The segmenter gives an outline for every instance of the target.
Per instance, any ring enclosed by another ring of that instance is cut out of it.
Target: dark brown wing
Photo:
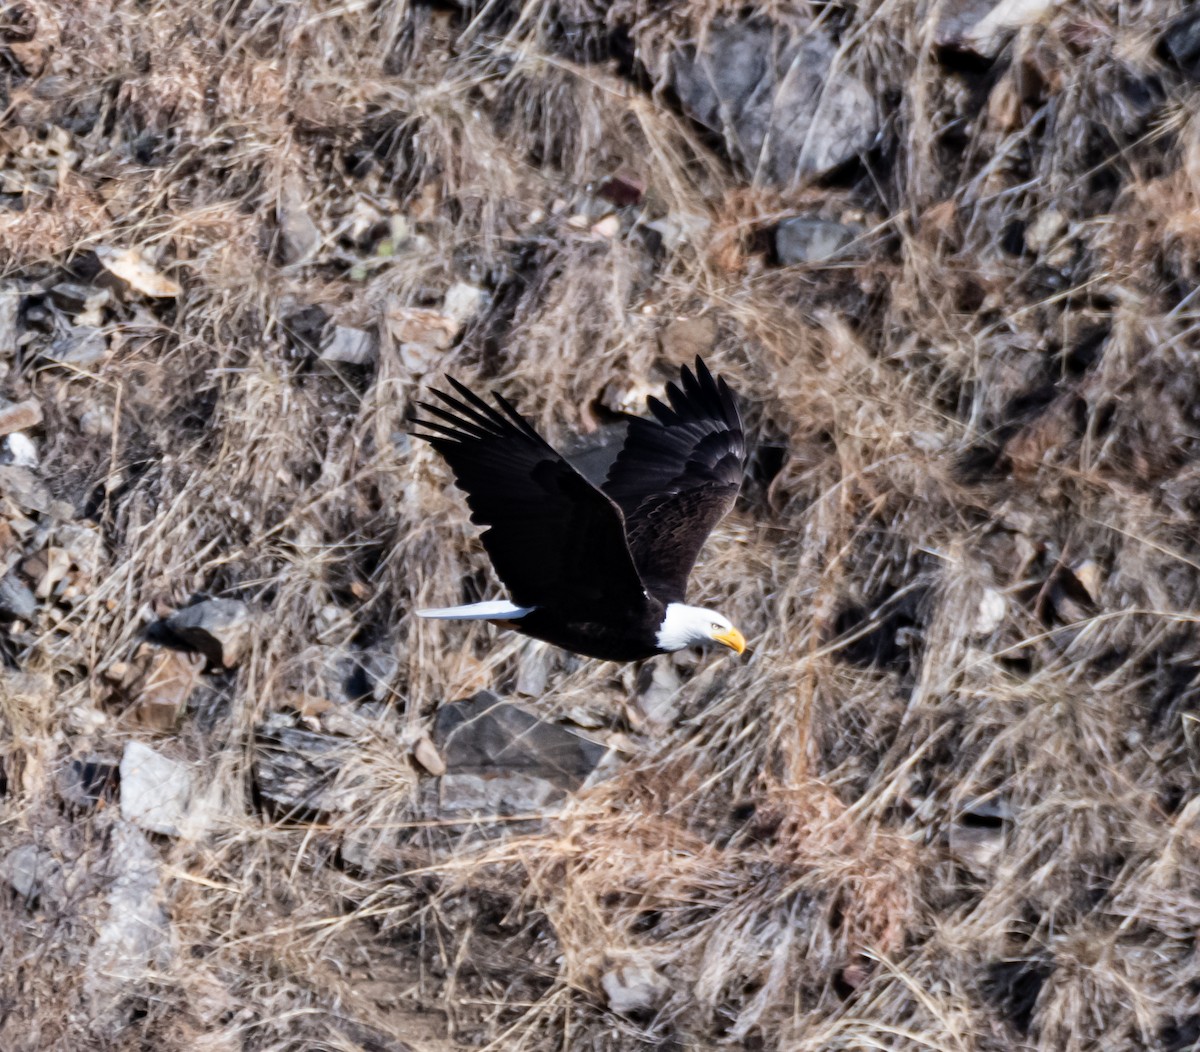
[[[433,392],[448,408],[422,403],[421,408],[440,420],[414,419],[416,425],[434,434],[413,433],[430,442],[449,464],[472,512],[472,522],[489,527],[480,537],[497,573],[518,605],[569,611],[576,616],[603,618],[608,611],[624,612],[646,601],[645,592],[626,542],[621,512],[611,499],[577,473],[502,397],[495,395],[498,411],[455,380],[448,380],[462,400],[438,391]]]
[[[714,378],[698,356],[694,372],[683,366],[679,385],[669,384],[666,391],[669,407],[651,397],[647,403],[655,418],[632,420],[621,452],[611,468],[603,488],[624,512],[626,534],[636,567],[649,593],[666,602],[683,601],[688,577],[703,544],[714,525],[731,509],[740,487],[746,460],[745,437],[735,397],[724,380]]]

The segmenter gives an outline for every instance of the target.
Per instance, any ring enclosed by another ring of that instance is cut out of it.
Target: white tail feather
[[[507,620],[518,619],[532,612],[535,608],[518,606],[507,600],[493,600],[454,607],[416,610],[417,615],[425,618],[467,620]]]

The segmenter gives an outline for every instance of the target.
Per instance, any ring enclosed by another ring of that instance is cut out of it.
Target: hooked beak
[[[714,632],[711,637],[717,642],[733,650],[740,655],[743,653],[746,647],[746,641],[739,629],[731,628],[723,632]]]

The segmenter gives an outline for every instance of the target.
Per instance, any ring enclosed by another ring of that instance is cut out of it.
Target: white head
[[[657,634],[657,644],[663,651],[673,651],[696,645],[703,645],[717,642],[742,654],[746,645],[745,639],[726,617],[712,610],[678,603],[670,603],[666,608],[664,620]]]

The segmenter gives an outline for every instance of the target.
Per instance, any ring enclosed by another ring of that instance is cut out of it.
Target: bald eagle
[[[471,522],[488,527],[480,539],[512,599],[416,612],[426,618],[486,619],[571,651],[606,660],[633,661],[699,644],[719,643],[741,654],[745,637],[720,612],[684,604],[687,579],[707,535],[735,502],[745,468],[746,443],[737,403],[731,389],[697,358],[694,373],[684,365],[678,382],[666,386],[667,405],[650,396],[647,404],[654,418],[632,420],[622,448],[600,488],[587,481],[498,393],[495,408],[454,379],[446,378],[459,397],[434,390],[444,406],[418,403],[435,420],[414,418],[414,435],[429,442],[447,462],[472,511]]]

